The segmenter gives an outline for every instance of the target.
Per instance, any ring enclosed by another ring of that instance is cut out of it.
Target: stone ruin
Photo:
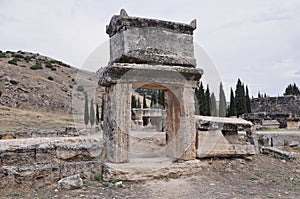
[[[197,156],[198,144],[202,142],[200,134],[197,132],[195,123],[194,90],[198,85],[200,79],[203,73],[201,69],[196,68],[196,60],[194,57],[193,36],[193,32],[196,28],[196,19],[189,24],[142,18],[128,16],[125,10],[121,10],[120,15],[116,15],[112,17],[106,31],[110,38],[110,62],[102,71],[99,83],[100,86],[105,86],[105,115],[103,132],[106,152],[106,161],[114,163],[125,163],[130,161],[129,154],[130,148],[129,137],[131,118],[131,98],[132,90],[137,88],[160,89],[165,91],[166,118],[165,125],[167,151],[165,155],[180,160],[194,160]],[[213,141],[221,139],[227,144],[224,149],[229,154],[224,154],[219,148],[219,155],[225,156],[254,154],[255,152],[253,145],[246,147],[243,145],[229,145],[221,131],[218,131],[218,136],[209,131],[207,135],[215,135],[210,136]],[[249,128],[249,122],[244,121],[244,123]],[[237,136],[237,128],[235,128],[236,132],[231,135]],[[218,152],[214,151],[214,156],[218,156]],[[234,124],[234,121],[228,122],[226,122]]]
[[[168,143],[171,147],[168,155],[172,157],[184,160],[196,159],[195,139],[194,92],[203,73],[201,69],[196,68],[196,61],[194,57],[193,36],[193,32],[196,28],[196,22],[195,20],[188,24],[151,19],[131,17],[123,9],[120,14],[113,16],[106,30],[110,38],[110,63],[102,70],[102,75],[99,81],[99,86],[105,86],[105,111],[104,126],[103,130],[104,134],[104,140],[107,152],[107,161],[117,163],[124,163],[129,161],[129,135],[131,119],[131,97],[132,89],[140,88],[157,89],[165,90],[166,118],[166,125],[165,129],[168,139]]]
[[[68,128],[63,132],[27,132],[5,133],[0,135],[0,189],[17,186],[28,186],[32,187],[36,184],[48,185],[59,182],[66,182],[62,178],[70,177],[80,181],[80,178],[89,179],[94,179],[96,174],[102,174],[104,179],[141,180],[151,179],[157,177],[167,177],[174,174],[179,175],[201,171],[200,161],[195,158],[218,157],[241,157],[255,154],[251,123],[241,119],[219,118],[195,116],[194,97],[194,90],[197,86],[203,73],[201,69],[196,68],[196,61],[194,57],[193,38],[193,32],[197,26],[195,20],[188,24],[133,17],[128,16],[123,9],[119,15],[113,16],[106,30],[110,37],[110,61],[106,67],[101,70],[99,85],[105,87],[105,111],[103,127],[103,137],[86,136],[76,133],[76,129]],[[130,157],[131,101],[131,92],[137,88],[144,88],[164,90],[165,96],[166,117],[164,126],[166,147],[165,155],[173,160],[166,163],[159,162],[155,164],[149,160],[142,159],[138,164],[142,165],[132,170],[134,161]],[[248,130],[243,138],[238,132],[241,128]],[[130,168],[133,174],[129,172]]]

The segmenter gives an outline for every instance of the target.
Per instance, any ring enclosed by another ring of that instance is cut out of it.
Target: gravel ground
[[[299,157],[293,161],[289,161],[278,159],[264,155],[256,155],[251,160],[237,159],[211,159],[203,160],[209,163],[202,171],[196,174],[188,176],[181,176],[174,178],[168,178],[139,182],[122,182],[122,186],[116,187],[114,182],[92,181],[84,181],[84,188],[70,191],[55,190],[56,186],[45,187],[41,186],[37,186],[31,189],[17,188],[9,190],[1,190],[0,198],[105,198],[109,199],[116,198],[173,198],[246,198],[300,198],[300,161]]]

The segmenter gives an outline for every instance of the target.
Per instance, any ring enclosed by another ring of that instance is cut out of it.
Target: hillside
[[[0,112],[1,116],[0,123],[0,131],[28,129],[29,128],[60,128],[66,125],[74,125],[73,119],[80,124],[82,119],[84,92],[88,92],[89,99],[94,98],[96,103],[100,103],[101,97],[103,89],[97,87],[97,77],[95,73],[80,70],[57,60],[41,55],[33,53],[20,51],[16,52],[7,51],[5,52],[0,51]],[[51,125],[48,123],[54,123]]]

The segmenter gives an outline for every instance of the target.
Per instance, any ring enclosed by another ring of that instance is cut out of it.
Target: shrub
[[[80,84],[77,88],[77,91],[82,92],[84,91],[84,87],[81,85]]]
[[[14,85],[18,84],[19,82],[15,80],[10,80],[10,83]]]
[[[49,61],[54,64],[60,65],[61,66],[70,68],[70,66],[60,61],[54,60]]]
[[[37,64],[30,67],[31,70],[36,70],[43,69],[43,67],[39,64]]]
[[[53,81],[54,79],[51,75],[50,77],[49,75],[48,80]]]
[[[5,52],[4,54],[1,50],[0,53],[0,58],[6,58]]]
[[[0,88],[0,98],[2,95],[2,90]]]
[[[25,54],[25,52],[24,52],[20,50],[18,51],[17,52],[21,54]]]
[[[30,60],[31,62],[31,57],[30,56],[26,56],[25,58],[24,56],[24,60],[28,63]]]
[[[52,69],[53,67],[53,65],[49,62],[47,62],[45,66],[48,68]]]
[[[25,57],[23,55],[19,54],[14,54],[13,57],[23,59]]]
[[[19,61],[19,59],[15,58],[13,59],[8,61],[9,64],[16,65],[17,67],[17,61]]]
[[[51,68],[52,71],[56,71],[57,69],[54,67]]]

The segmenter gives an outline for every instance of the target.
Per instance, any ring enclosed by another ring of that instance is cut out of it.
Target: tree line
[[[222,82],[220,83],[219,88],[219,103],[217,108],[216,97],[214,93],[210,93],[209,86],[208,84],[205,89],[201,81],[199,86],[195,90],[195,109],[196,115],[212,116],[226,117],[235,116],[239,116],[245,113],[251,113],[251,100],[250,100],[248,87],[243,84],[240,79],[238,79],[234,93],[231,87],[230,98],[230,103],[228,107],[227,105]]]
[[[150,103],[150,107],[153,108],[164,108],[164,91],[162,90],[152,90],[151,92],[149,91],[151,94]],[[146,98],[146,93],[143,93],[143,105],[141,104],[140,99],[141,98],[134,96],[136,95],[131,95],[131,108],[148,108],[147,101],[146,103],[147,96]]]

